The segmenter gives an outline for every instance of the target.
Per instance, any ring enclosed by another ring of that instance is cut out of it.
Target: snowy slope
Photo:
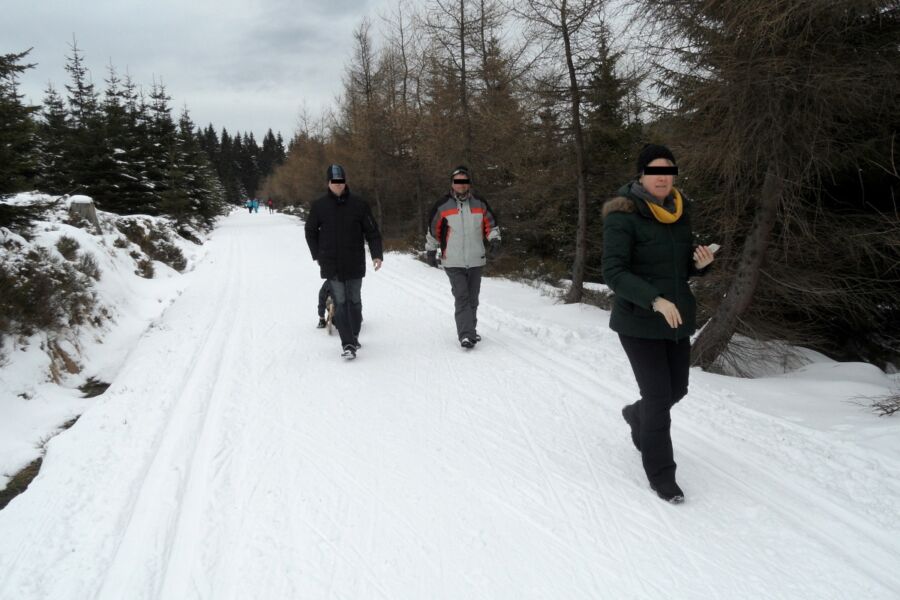
[[[9,339],[0,357],[0,488],[5,487],[10,476],[39,456],[42,443],[57,433],[61,425],[80,414],[91,404],[78,389],[89,377],[108,382],[121,367],[128,353],[148,326],[179,294],[187,278],[162,262],[154,261],[155,278],[146,280],[135,272],[135,260],[130,254],[143,256],[135,244],[126,243],[117,226],[127,221],[153,223],[160,232],[175,230],[160,217],[136,216],[126,217],[98,211],[102,232],[93,232],[63,222],[68,216],[67,204],[91,202],[86,196],[74,196],[35,224],[27,239],[0,227],[0,261],[20,261],[31,249],[44,248],[61,260],[57,244],[63,236],[77,242],[77,255],[93,257],[101,277],[91,283],[98,300],[94,313],[97,323],[88,322],[61,332],[37,331],[27,339]],[[84,368],[80,374],[67,375],[62,386],[50,381],[50,360],[46,348],[50,341],[62,347],[73,361]],[[190,267],[205,254],[205,248],[172,234],[172,240],[180,249]],[[36,193],[24,193],[2,199],[2,204],[27,205],[52,202],[52,196]]]
[[[0,599],[281,598],[730,598],[897,598],[900,593],[900,451],[898,419],[880,419],[843,400],[864,393],[882,393],[898,382],[864,365],[815,364],[806,372],[751,382],[693,371],[691,393],[674,411],[674,440],[685,504],[671,507],[649,491],[619,409],[636,397],[636,386],[604,311],[585,306],[562,306],[528,286],[505,281],[485,280],[479,319],[484,342],[469,353],[457,347],[446,275],[403,255],[389,254],[380,272],[370,271],[363,285],[363,347],[356,362],[340,360],[338,339],[314,328],[318,272],[305,247],[301,222],[291,217],[237,212],[215,232],[185,290],[133,349],[110,387],[71,429],[51,440],[40,477],[0,514]]]

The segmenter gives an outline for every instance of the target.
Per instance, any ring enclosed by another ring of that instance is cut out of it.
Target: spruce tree
[[[285,146],[284,140],[280,132],[276,135],[275,142],[275,165],[280,166],[284,163],[286,159],[287,153]]]
[[[276,164],[277,150],[275,137],[270,127],[265,136],[264,135],[262,146],[260,150],[257,163],[258,165],[260,177],[265,178],[271,174]]]
[[[162,194],[160,207],[163,212],[172,216],[181,223],[189,222],[203,228],[210,227],[215,217],[222,212],[224,191],[213,169],[194,132],[195,127],[190,117],[188,110],[185,106],[180,117],[176,137],[176,143],[169,152],[171,165],[168,172],[168,181],[166,189]]]
[[[241,137],[238,131],[232,139],[225,128],[223,128],[221,138],[221,149],[219,165],[220,178],[226,192],[226,200],[232,204],[240,204],[248,195],[240,179],[239,158],[242,151]]]
[[[37,167],[35,124],[31,116],[40,107],[23,105],[18,89],[17,76],[32,66],[19,63],[31,50],[20,53],[0,55],[0,194],[16,192],[27,188],[31,183],[35,175]]]
[[[145,162],[144,175],[151,190],[147,203],[142,211],[151,214],[159,214],[163,197],[169,189],[170,183],[169,170],[176,166],[174,162],[176,154],[177,130],[171,115],[170,99],[163,84],[154,82],[151,88],[150,101],[146,107],[142,119],[145,129],[142,151]]]
[[[70,137],[68,113],[63,99],[51,84],[46,89],[37,129],[38,143],[38,170],[36,181],[38,188],[45,192],[55,195],[61,195],[71,191],[74,183],[67,147]]]
[[[66,87],[69,93],[68,98],[71,124],[74,129],[85,129],[96,124],[96,120],[99,105],[96,91],[90,77],[90,72],[84,64],[84,58],[77,46],[77,42],[73,40],[70,48],[72,53],[67,58],[65,69],[69,74],[70,82]]]
[[[219,155],[221,150],[218,136],[212,124],[208,124],[199,137],[199,141],[201,148],[205,151],[212,166],[217,169]]]
[[[602,236],[602,220],[596,217],[600,212],[600,204],[612,196],[619,187],[635,175],[633,169],[633,158],[639,150],[643,124],[630,116],[629,93],[638,83],[637,78],[620,75],[618,66],[622,53],[611,50],[611,33],[606,24],[601,22],[595,28],[590,46],[593,51],[591,56],[586,57],[584,67],[590,74],[583,95],[585,146],[589,214],[595,217],[588,220],[588,237],[592,240],[600,240]],[[596,243],[588,245],[585,272],[590,279],[600,280],[601,256],[602,244]]]
[[[629,177],[633,175],[632,158],[638,150],[642,124],[630,116],[631,109],[628,105],[629,93],[638,83],[637,78],[620,75],[619,64],[623,53],[611,50],[611,32],[605,23],[599,23],[594,32],[594,40],[590,47],[595,51],[585,62],[590,74],[583,98],[584,106],[585,150],[588,161],[589,193],[595,197],[606,198]]]
[[[809,2],[804,0],[721,2],[702,0],[643,1],[643,14],[658,33],[650,52],[657,51],[658,83],[671,108],[670,135],[682,145],[674,151],[695,181],[701,181],[717,192],[694,213],[722,247],[710,276],[701,285],[719,284],[707,297],[715,308],[692,347],[694,361],[705,368],[718,366],[725,350],[736,348],[734,334],[812,347],[840,359],[895,360],[900,350],[897,267],[900,263],[900,226],[896,208],[899,186],[896,152],[900,95],[900,9],[896,0]],[[740,368],[747,357],[732,353],[733,364]]]
[[[148,190],[141,180],[141,173],[143,162],[138,154],[139,150],[135,120],[129,105],[134,86],[129,81],[126,87],[123,87],[114,67],[110,65],[106,82],[107,86],[101,107],[103,116],[104,134],[103,152],[99,160],[98,171],[97,202],[106,210],[119,213],[128,213],[133,211],[133,207],[141,204]]]
[[[240,171],[240,177],[243,187],[251,197],[256,195],[260,181],[260,171],[258,163],[258,158],[260,150],[252,133],[248,134],[244,132],[241,147],[241,151],[238,157],[238,167]]]
[[[90,195],[96,198],[104,193],[102,178],[102,160],[104,145],[101,117],[98,98],[88,70],[84,64],[84,59],[76,42],[71,43],[71,55],[67,57],[65,68],[70,77],[70,82],[66,85],[69,117],[68,138],[65,148],[65,152],[73,183],[73,189],[68,191],[76,191]]]

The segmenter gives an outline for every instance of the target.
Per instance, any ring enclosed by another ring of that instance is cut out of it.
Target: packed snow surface
[[[673,434],[684,505],[667,505],[650,492],[619,410],[637,397],[636,383],[604,310],[563,304],[527,285],[489,278],[482,287],[479,330],[485,340],[470,352],[458,348],[453,323],[453,304],[445,274],[407,256],[392,253],[364,279],[362,348],[356,361],[342,361],[338,338],[315,328],[319,273],[306,248],[301,222],[289,216],[235,212],[214,232],[195,270],[185,275],[184,290],[126,355],[107,392],[90,403],[75,426],[50,440],[40,476],[0,514],[0,599],[230,599],[402,598],[406,599],[839,598],[887,599],[900,597],[900,420],[877,417],[851,398],[887,392],[898,381],[867,365],[820,362],[784,376],[742,380],[692,371],[691,392],[673,411]]]

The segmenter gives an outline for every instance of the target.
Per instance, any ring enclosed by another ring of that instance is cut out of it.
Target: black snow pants
[[[640,390],[641,398],[636,404],[640,423],[640,441],[643,466],[649,482],[654,485],[675,481],[676,464],[674,460],[671,432],[670,408],[687,394],[690,360],[690,340],[686,338],[678,341],[637,338],[619,334],[620,341],[628,357]]]

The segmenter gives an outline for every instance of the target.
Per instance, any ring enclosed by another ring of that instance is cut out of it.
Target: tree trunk
[[[417,158],[414,163],[416,176],[415,177],[415,197],[417,216],[416,225],[417,223],[417,234],[421,233],[427,229],[429,225],[426,221],[425,208],[423,205],[422,182],[422,178],[421,169]]]
[[[561,31],[565,48],[565,53],[570,85],[571,105],[571,116],[574,133],[574,139],[577,175],[577,197],[578,211],[576,235],[575,255],[572,270],[572,283],[565,298],[566,303],[574,303],[582,301],[586,253],[587,219],[587,202],[586,198],[584,146],[580,114],[580,105],[581,101],[577,78],[572,56],[571,37],[567,22],[566,1],[563,0],[561,7]]]
[[[460,97],[464,119],[465,136],[463,153],[466,166],[472,169],[472,142],[473,138],[468,100],[465,37],[466,30],[465,13],[465,0],[460,0],[459,5],[460,9],[459,32],[460,54]]]
[[[379,228],[382,232],[383,236],[384,219],[383,221],[383,208],[381,198],[381,194],[380,189],[376,183],[375,188],[376,216],[376,220]]]
[[[706,369],[710,367],[716,359],[727,347],[736,329],[738,321],[750,304],[758,284],[761,271],[776,219],[778,206],[783,193],[783,183],[781,178],[775,171],[775,165],[770,165],[767,170],[763,184],[756,214],[749,233],[744,243],[739,263],[727,293],[710,320],[697,338],[692,350],[692,363]]]

